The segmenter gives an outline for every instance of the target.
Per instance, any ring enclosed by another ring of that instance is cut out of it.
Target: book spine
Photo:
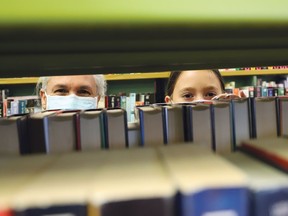
[[[103,129],[104,137],[104,149],[108,149],[109,147],[109,134],[108,127],[109,129],[108,124],[108,119],[107,112],[104,112],[103,115],[103,127],[104,131]]]
[[[87,214],[87,206],[86,204],[82,205],[81,204],[77,205],[78,204],[72,205],[66,204],[68,205],[63,205],[47,207],[48,208],[42,207],[44,208],[38,207],[33,207],[26,209],[19,211],[21,210],[15,210],[13,213],[14,216],[30,216],[49,215],[56,215],[61,216],[59,215],[65,216],[63,215],[69,216],[67,215],[74,216],[86,216]]]
[[[77,111],[73,117],[74,117],[73,121],[74,120],[75,138],[76,142],[74,143],[76,144],[75,149],[77,151],[81,151],[81,138],[80,123],[80,113],[78,112]]]
[[[213,151],[216,151],[216,141],[215,126],[215,113],[214,106],[211,106],[210,110],[210,114],[211,118],[210,117],[211,123],[211,130],[210,132],[212,137],[212,141],[211,146]]]
[[[183,195],[182,202],[182,215],[186,216],[193,215],[220,215],[230,215],[247,216],[249,212],[249,202],[248,198],[249,196],[249,192],[247,188],[227,188],[211,189],[207,188],[195,194],[191,195]]]
[[[124,131],[125,135],[125,144],[126,148],[129,148],[129,143],[128,128],[127,113],[125,109],[121,109],[123,110],[123,116],[124,120],[123,118],[124,123],[124,127],[125,127]]]
[[[167,143],[168,145],[168,123],[169,125],[168,118],[168,108],[166,107],[162,107],[162,112],[163,128],[163,138],[165,146]]]
[[[28,133],[28,126],[27,122],[28,116],[25,114],[20,114],[24,116],[19,119],[18,118],[17,124],[18,134],[19,144],[20,154],[22,155],[29,154],[30,152],[29,146]]]
[[[140,131],[140,146],[144,147],[145,141],[145,128],[144,130],[145,126],[144,128],[145,123],[144,118],[144,114],[143,110],[139,109],[138,111],[139,115],[139,119]]]
[[[193,142],[194,138],[193,137],[193,115],[192,106],[184,106],[183,112],[184,124],[185,131],[184,136],[185,141],[188,142]]]

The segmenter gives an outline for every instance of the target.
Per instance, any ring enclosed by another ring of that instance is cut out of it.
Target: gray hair
[[[99,74],[95,75],[93,75],[94,78],[96,83],[96,87],[98,94],[100,97],[104,97],[106,93],[107,89],[107,83],[104,76],[105,75]],[[46,90],[48,81],[52,77],[40,77],[36,85],[36,93],[39,97],[40,95],[40,91],[41,89]]]

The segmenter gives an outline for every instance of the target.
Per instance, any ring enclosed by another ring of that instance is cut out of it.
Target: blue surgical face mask
[[[93,109],[97,108],[97,97],[82,97],[71,94],[67,96],[55,96],[47,95],[45,91],[46,99],[46,110],[61,109],[65,109],[69,110],[80,109],[82,110],[87,109]]]

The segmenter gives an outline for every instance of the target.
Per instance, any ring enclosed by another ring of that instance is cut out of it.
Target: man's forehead
[[[49,79],[47,84],[52,87],[53,86],[73,86],[77,87],[84,86],[88,86],[92,87],[96,86],[96,83],[94,77],[91,75],[81,75],[77,76],[56,76],[52,77]]]

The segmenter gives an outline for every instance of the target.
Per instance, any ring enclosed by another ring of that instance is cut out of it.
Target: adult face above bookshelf
[[[41,101],[43,110],[60,109],[93,109],[97,108],[97,104],[101,97],[105,91],[106,87],[106,83],[102,75],[76,75],[74,76],[63,76],[43,77],[39,79],[40,83],[42,80],[42,86],[40,91]]]
[[[199,100],[210,100],[214,97],[223,93],[224,93],[224,85],[223,80],[218,70],[193,70],[189,71],[172,72],[169,79],[167,88],[168,90],[165,100],[166,103],[175,102],[189,102]]]

